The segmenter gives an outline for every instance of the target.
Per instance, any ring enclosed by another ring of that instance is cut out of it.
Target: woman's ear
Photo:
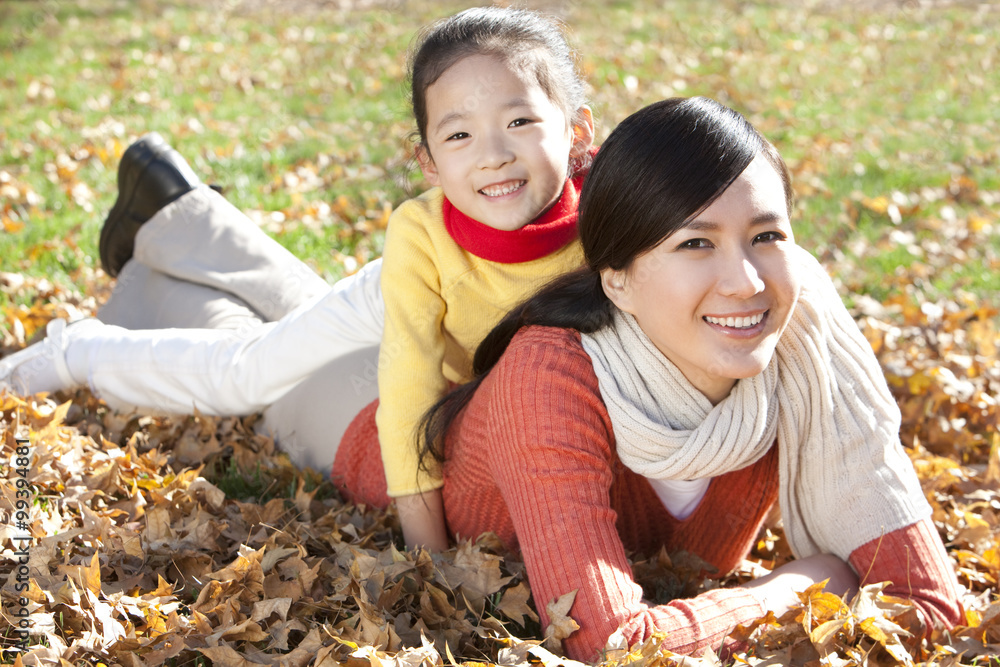
[[[431,186],[439,186],[440,182],[439,173],[429,151],[423,143],[418,143],[415,148],[415,155],[424,177]]]
[[[595,130],[592,112],[588,106],[581,106],[574,115],[572,124],[573,138],[573,144],[571,148],[569,156],[573,158],[583,157],[589,150],[593,144],[595,136]]]
[[[631,291],[627,279],[627,271],[605,268],[600,272],[602,287],[606,295],[620,310],[633,314],[632,309]]]

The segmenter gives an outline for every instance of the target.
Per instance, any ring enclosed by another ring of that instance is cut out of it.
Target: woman
[[[509,314],[476,350],[476,379],[443,399],[425,420],[424,441],[429,454],[443,461],[443,496],[448,528],[456,536],[473,537],[490,530],[522,553],[542,622],[547,602],[577,590],[571,614],[581,627],[565,642],[569,656],[592,660],[620,626],[630,644],[664,630],[667,648],[683,654],[719,646],[734,627],[773,611],[779,615],[797,602],[796,592],[829,578],[828,589],[842,595],[865,583],[892,580],[888,592],[913,600],[924,627],[953,625],[962,619],[956,581],[912,467],[898,441],[899,414],[869,347],[818,263],[795,244],[789,220],[792,196],[787,169],[777,152],[741,115],[708,99],[666,100],[635,113],[616,128],[598,153],[581,194],[579,228],[587,267],[554,282]],[[725,573],[740,563],[776,500],[796,561],[749,585],[658,605],[645,601],[630,572],[625,550],[687,549]],[[334,463],[334,479],[356,500],[385,503],[371,408],[350,426]]]

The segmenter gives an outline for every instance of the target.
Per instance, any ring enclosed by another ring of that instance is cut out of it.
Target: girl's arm
[[[411,548],[423,547],[433,551],[445,551],[450,546],[445,521],[441,490],[435,490],[427,492],[395,497],[398,514],[401,524],[406,545]]]
[[[446,530],[440,500],[440,477],[437,471],[421,469],[415,437],[417,427],[424,412],[444,394],[448,385],[442,371],[445,348],[442,320],[446,309],[433,247],[427,233],[427,225],[434,223],[429,213],[434,206],[440,207],[439,199],[407,201],[392,214],[386,235],[381,278],[381,287],[385,304],[385,325],[378,365],[379,404],[376,419],[388,494],[396,500],[407,547],[425,546],[434,549],[447,549]]]
[[[909,599],[915,604],[916,615],[908,629],[918,636],[928,634],[932,628],[950,628],[964,621],[964,612],[958,594],[958,585],[953,568],[931,519],[929,518],[861,545],[851,553],[849,560],[863,584],[887,581],[893,582],[883,591],[888,594]]]

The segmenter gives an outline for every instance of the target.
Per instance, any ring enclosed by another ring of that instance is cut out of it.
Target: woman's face
[[[625,271],[606,270],[601,274],[606,293],[619,308],[633,315],[653,344],[682,371],[686,378],[715,404],[729,394],[737,379],[753,376],[767,367],[799,294],[800,284],[793,271],[790,250],[794,243],[781,177],[764,157],[759,155],[717,200],[687,225],[638,258]]]

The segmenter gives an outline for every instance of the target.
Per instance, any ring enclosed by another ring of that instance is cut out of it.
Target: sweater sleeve
[[[862,585],[886,581],[892,582],[883,592],[913,601],[919,618],[915,626],[908,629],[916,635],[927,634],[933,628],[949,629],[964,622],[964,612],[958,596],[958,584],[951,564],[931,519],[928,518],[870,541],[855,549],[850,555],[849,562],[858,574]]]
[[[653,607],[642,600],[642,590],[634,580],[616,525],[616,515],[608,498],[613,476],[612,431],[587,354],[577,345],[570,348],[564,340],[549,345],[511,346],[491,375],[491,440],[486,448],[495,479],[510,512],[543,626],[550,622],[545,605],[569,592],[578,591],[570,614],[580,627],[563,644],[568,655],[579,660],[595,660],[613,631],[621,627],[630,645],[645,640],[656,630],[667,632],[666,649],[685,654],[696,653],[708,646],[717,650],[734,626],[757,619],[766,612],[762,604],[749,590],[737,588],[715,590],[693,598]]]
[[[446,308],[441,292],[440,276],[425,226],[428,217],[422,201],[409,200],[394,212],[389,222],[384,249],[381,284],[385,308],[385,324],[378,366],[379,404],[376,419],[389,496],[393,497],[427,491],[442,486],[438,475],[420,470],[415,438],[417,425],[425,412],[447,390],[447,381],[442,372],[445,344],[442,323]]]

